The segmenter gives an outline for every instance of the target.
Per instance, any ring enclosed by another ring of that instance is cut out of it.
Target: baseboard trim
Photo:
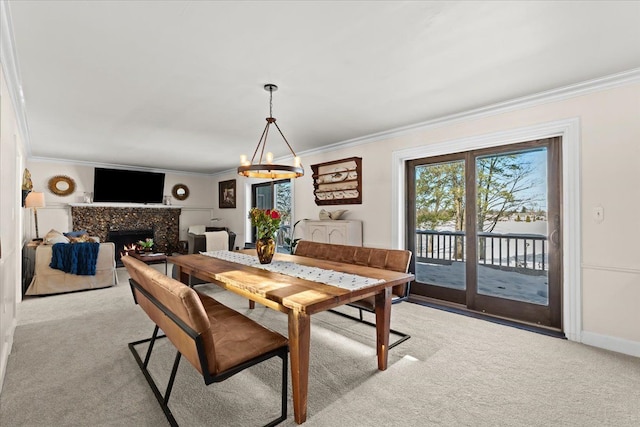
[[[17,326],[17,320],[18,319],[14,318],[10,327],[7,333],[6,337],[3,337],[0,350],[0,394],[2,391],[5,377],[7,369],[8,361],[10,354],[11,354],[15,330]]]
[[[581,342],[584,344],[612,351],[636,357],[640,357],[640,342],[628,340],[621,338],[591,332],[583,331],[581,335]]]

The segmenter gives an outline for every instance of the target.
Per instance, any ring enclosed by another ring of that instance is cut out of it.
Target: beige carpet
[[[307,426],[640,426],[640,359],[409,303],[393,306],[392,327],[410,333],[413,338],[390,351],[389,370],[377,372],[373,329],[327,312],[313,316]],[[106,289],[55,296],[28,299],[19,306],[19,322],[0,400],[0,426],[151,426],[168,425],[163,414],[127,347],[128,342],[149,337],[154,327],[141,310],[133,304],[125,271],[119,268],[120,286]],[[182,426],[260,426],[277,415],[279,407],[279,359],[256,366],[222,383],[207,386],[183,358],[169,406]],[[246,300],[211,285],[199,286],[229,306],[282,333],[286,333],[286,315],[261,307],[249,312]],[[157,383],[166,383],[175,352],[164,339],[150,365]],[[294,426],[289,389],[289,419],[281,425]]]

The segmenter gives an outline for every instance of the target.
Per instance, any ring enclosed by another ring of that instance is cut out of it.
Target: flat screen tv
[[[120,202],[143,203],[162,203],[163,199],[165,174],[162,173],[99,168],[95,168],[94,179],[94,202]]]

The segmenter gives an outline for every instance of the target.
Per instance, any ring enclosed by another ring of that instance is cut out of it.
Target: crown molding
[[[530,95],[458,113],[453,114],[422,122],[347,140],[328,145],[320,148],[299,152],[300,157],[323,153],[338,149],[355,147],[360,145],[402,136],[439,127],[451,125],[461,122],[473,120],[533,107],[548,103],[561,101],[595,92],[640,82],[640,67],[626,71]]]
[[[487,117],[533,107],[553,102],[557,102],[584,95],[640,82],[640,67],[630,70],[575,84],[499,103],[414,124],[331,144],[320,148],[303,151],[297,154],[301,157],[330,152],[340,149],[355,147],[361,145],[402,136],[435,128]],[[204,173],[148,168],[110,164],[106,164],[39,157],[28,157],[28,161],[45,161],[98,167],[121,168],[127,168],[133,170],[161,172],[186,175],[222,177],[235,172],[235,168],[213,173]]]
[[[340,149],[356,147],[361,145],[399,137],[414,133],[467,121],[479,119],[541,105],[548,103],[561,101],[591,93],[640,82],[640,67],[626,71],[534,94],[458,113],[453,114],[430,120],[335,143],[318,148],[299,152],[300,157],[326,153]],[[218,175],[226,175],[232,171],[231,169],[213,174],[214,177]]]
[[[207,173],[173,170],[169,169],[153,168],[136,166],[121,164],[116,164],[92,162],[76,160],[71,160],[54,158],[40,157],[29,157],[26,161],[33,162],[44,162],[64,164],[76,166],[82,166],[103,168],[120,169],[132,170],[137,171],[154,172],[167,173],[176,175],[193,176],[204,176],[211,177],[212,173]]]
[[[30,138],[26,112],[25,99],[20,77],[20,73],[15,46],[10,9],[8,1],[4,0],[0,0],[0,62],[7,84],[10,99],[13,105],[18,125],[26,152],[27,158],[30,154]]]
[[[631,70],[580,83],[519,98],[435,119],[360,137],[332,144],[316,149],[299,152],[300,157],[329,152],[340,149],[353,147],[374,142],[398,137],[413,133],[444,126],[532,107],[548,103],[561,101],[595,92],[640,82],[640,67]],[[169,173],[183,175],[206,176],[217,178],[223,178],[230,174],[236,174],[235,168],[213,173],[202,173],[160,169],[122,165],[77,161],[72,161],[61,159],[37,157],[30,157],[28,161],[41,161],[100,167]],[[281,159],[290,159],[292,156],[286,156]]]
[[[556,102],[612,88],[640,82],[640,67],[626,71],[518,98],[413,124],[330,144],[319,148],[299,152],[299,156],[309,156],[398,137],[435,128],[532,107],[552,102]],[[167,173],[204,176],[223,176],[235,170],[231,169],[213,173],[203,173],[135,167],[87,162],[78,162],[52,158],[31,157],[30,137],[23,91],[15,46],[9,2],[5,0],[0,0],[0,62],[7,81],[9,95],[14,106],[28,161],[45,161],[103,167],[124,168],[146,171],[161,171]]]

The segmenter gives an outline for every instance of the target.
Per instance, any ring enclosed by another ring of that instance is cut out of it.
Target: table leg
[[[309,372],[310,330],[310,316],[305,313],[291,309],[288,316],[288,322],[291,372],[294,418],[297,424],[301,424],[306,421],[307,413],[308,382]]]
[[[184,284],[189,285],[189,274],[185,273],[183,269],[180,266],[174,265],[174,268],[178,268],[177,276],[178,280]]]
[[[391,287],[383,289],[385,290],[376,295],[375,302],[376,328],[378,367],[379,370],[386,370],[388,362],[388,353],[390,326],[391,308]]]

